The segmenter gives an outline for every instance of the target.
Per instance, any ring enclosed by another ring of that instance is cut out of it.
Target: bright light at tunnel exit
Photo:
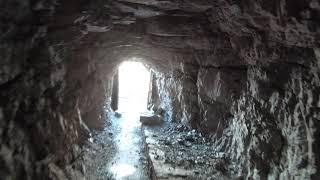
[[[141,112],[146,111],[150,79],[150,72],[142,63],[133,61],[125,61],[120,65],[119,70],[119,112]]]

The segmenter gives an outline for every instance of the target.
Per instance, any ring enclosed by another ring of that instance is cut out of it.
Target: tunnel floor
[[[142,133],[141,125],[139,121],[139,114],[127,112],[128,113],[121,113],[121,117],[116,117],[114,113],[110,115],[103,131],[97,131],[93,136],[87,147],[85,157],[88,168],[86,172],[87,179],[99,179],[103,180],[110,179],[133,179],[142,180],[149,179],[149,166],[145,151],[144,141]]]
[[[228,167],[227,161],[224,157],[224,153],[219,153],[212,142],[209,138],[194,130],[188,128],[180,124],[165,122],[156,126],[148,126],[142,125],[139,121],[139,114],[132,112],[122,112],[120,117],[115,113],[110,113],[103,130],[95,132],[87,145],[84,156],[87,169],[85,170],[87,179],[116,180],[124,180],[169,179],[229,179],[232,167]]]
[[[144,134],[146,137],[146,144],[147,150],[154,174],[158,180],[171,179],[177,180],[188,179],[192,180],[197,179],[213,180],[214,179],[224,180],[231,179],[230,173],[233,168],[228,166],[228,163],[224,153],[217,151],[213,143],[210,138],[203,135],[195,130],[190,129],[182,125],[171,122],[163,122],[163,124],[156,126],[143,126]]]

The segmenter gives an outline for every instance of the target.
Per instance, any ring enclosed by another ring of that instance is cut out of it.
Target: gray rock
[[[145,114],[143,115],[141,115],[140,118],[140,122],[144,125],[152,126],[156,125],[160,125],[163,121],[162,122],[162,117],[158,115],[150,114],[151,115]]]

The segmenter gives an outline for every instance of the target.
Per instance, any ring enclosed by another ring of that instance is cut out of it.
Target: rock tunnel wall
[[[215,140],[216,151],[224,154],[231,166],[231,171],[236,176],[257,179],[271,178],[290,179],[294,177],[301,179],[309,179],[311,174],[317,173],[319,157],[316,152],[320,149],[316,144],[319,133],[317,129],[320,125],[318,120],[319,114],[319,67],[315,64],[309,67],[297,65],[271,64],[265,67],[252,66],[247,68],[234,70],[235,69],[200,68],[194,80],[184,73],[176,77],[173,72],[170,76],[159,75],[157,79],[157,89],[160,95],[157,100],[158,106],[166,111],[168,120],[178,121],[207,133]],[[314,61],[316,60],[314,55],[310,54]]]
[[[289,179],[295,177],[302,179],[309,179],[311,174],[317,173],[319,158],[316,152],[320,149],[317,144],[319,121],[319,67],[317,63],[316,52],[304,51],[291,57],[300,58],[306,58],[305,62],[313,62],[308,65],[272,63],[266,66],[249,66],[245,68],[201,68],[194,66],[192,72],[180,69],[175,70],[168,75],[158,75],[156,81],[159,95],[155,101],[158,107],[165,110],[169,120],[178,121],[212,135],[216,142],[217,151],[225,154],[233,168],[234,175],[251,177],[255,179],[262,178],[276,178]]]
[[[89,129],[101,127],[105,116],[105,109],[109,109],[112,90],[112,77],[120,62],[131,57],[141,57],[155,72],[156,95],[152,101],[156,107],[164,109],[167,120],[179,122],[208,134],[215,140],[217,152],[222,152],[230,166],[230,174],[256,179],[294,179],[316,179],[319,175],[319,126],[320,90],[319,71],[320,67],[319,32],[320,4],[317,0],[295,1],[205,1],[152,1],[148,2],[137,0],[99,1],[92,2],[84,1],[8,1],[0,1],[0,143],[0,177],[19,179],[59,179],[74,177],[83,173],[85,168],[80,164],[72,164],[74,160],[81,157],[81,143],[88,137]]]
[[[102,126],[105,114],[104,107],[108,107],[110,103],[106,98],[111,87],[111,79],[98,73],[95,62],[90,59],[90,50],[80,51],[72,43],[73,38],[78,35],[73,32],[72,27],[68,26],[68,17],[77,10],[59,7],[56,1],[0,1],[0,30],[1,34],[0,39],[0,140],[1,144],[0,153],[0,179],[64,179],[68,177],[77,177],[84,169],[81,164],[71,164],[82,155],[80,146],[89,136],[89,128],[97,128]],[[55,11],[59,14],[53,18]]]

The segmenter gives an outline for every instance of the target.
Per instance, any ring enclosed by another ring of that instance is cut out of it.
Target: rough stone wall
[[[317,139],[319,134],[319,68],[315,65],[309,68],[295,65],[282,67],[277,64],[261,68],[253,67],[249,68],[247,73],[248,81],[245,89],[238,100],[233,103],[232,110],[233,117],[229,120],[221,138],[217,140],[217,149],[222,152],[227,152],[234,169],[234,173],[247,178],[262,179],[295,179],[316,179],[316,174],[319,162]]]
[[[110,87],[108,78],[100,73],[94,61],[90,59],[90,50],[80,51],[71,43],[79,35],[72,33],[72,27],[64,25],[69,22],[65,17],[73,13],[67,5],[58,7],[57,1],[0,1],[0,115],[0,179],[63,179],[70,178],[79,179],[84,169],[80,164],[72,164],[79,156],[81,152],[79,146],[89,135],[89,127],[100,127],[104,118],[103,107],[110,105],[106,100]],[[57,10],[59,14],[55,15]]]
[[[154,81],[156,82],[155,91],[158,94],[153,102],[154,110],[161,109],[165,111],[165,118],[169,121],[181,122],[186,125],[189,125],[198,121],[199,112],[197,96],[197,88],[196,84],[197,78],[197,68],[195,68],[191,65],[181,63],[180,68],[178,69],[173,69],[172,72],[161,73],[161,72],[156,73]]]
[[[171,72],[158,78],[158,88],[161,94],[160,101],[164,102],[162,107],[169,112],[178,112],[173,114],[173,119],[185,120],[181,114],[189,114],[184,117],[195,116],[196,121],[187,118],[186,124],[210,134],[216,141],[217,151],[223,152],[229,161],[235,176],[257,179],[317,179],[319,171],[319,74],[319,22],[319,1],[294,2],[282,1],[244,1],[238,2],[216,1],[216,6],[207,13],[209,22],[205,28],[210,33],[209,40],[214,46],[208,51],[194,51],[194,69],[197,69],[197,78],[192,84],[184,86],[182,82],[186,75],[179,66],[175,66]],[[198,102],[191,106],[197,106],[199,113],[192,114],[190,105],[181,99],[191,95],[182,91],[189,88],[194,92],[198,92]],[[181,73],[178,77],[174,76],[176,70]]]
[[[168,119],[180,122],[210,134],[214,139],[217,152],[222,152],[230,166],[230,173],[235,177],[259,179],[316,179],[319,172],[319,139],[320,99],[319,95],[320,89],[320,75],[319,62],[316,57],[316,52],[306,51],[310,65],[271,63],[265,66],[249,66],[245,68],[207,68],[193,66],[196,76],[192,79],[189,73],[180,69],[173,70],[169,75],[157,74],[157,89],[159,93],[158,102],[159,106],[166,111]],[[294,58],[299,58],[298,53]]]

